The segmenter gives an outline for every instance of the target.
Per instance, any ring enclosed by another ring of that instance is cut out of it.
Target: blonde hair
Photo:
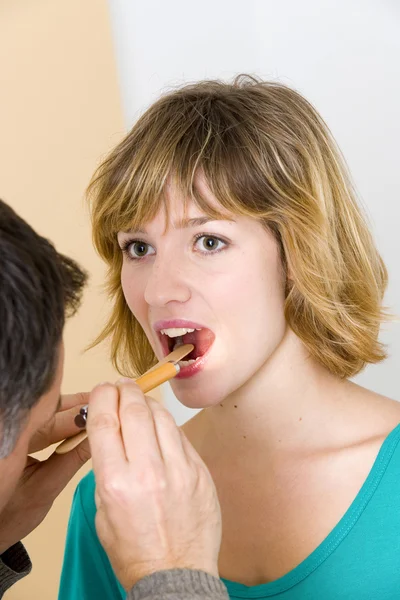
[[[333,373],[341,377],[354,376],[368,363],[375,363],[386,358],[384,348],[378,340],[379,329],[384,316],[381,304],[387,281],[387,272],[356,199],[345,163],[327,126],[311,104],[297,92],[280,83],[259,81],[250,76],[239,76],[230,84],[217,81],[207,81],[185,86],[164,96],[150,107],[98,168],[88,189],[92,212],[94,245],[109,267],[107,284],[114,306],[108,322],[94,344],[110,337],[112,360],[119,371],[130,375],[142,373],[154,363],[155,357],[143,330],[127,306],[121,287],[120,276],[122,255],[117,243],[117,232],[149,222],[165,203],[163,192],[167,179],[171,178],[188,200],[193,200],[208,216],[222,216],[202,196],[196,184],[195,174],[202,173],[211,191],[220,203],[221,210],[260,219],[276,236],[282,251],[283,264],[287,273],[285,315],[288,324],[315,358]]]

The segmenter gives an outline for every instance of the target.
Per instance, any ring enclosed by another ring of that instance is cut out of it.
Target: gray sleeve
[[[175,569],[173,570],[159,571],[143,578],[134,586],[127,596],[127,600],[230,600],[225,586],[221,580],[203,571],[199,571],[186,569]]]
[[[0,555],[0,599],[8,589],[15,583],[31,572],[32,565],[28,555],[24,547],[21,542],[19,542]]]

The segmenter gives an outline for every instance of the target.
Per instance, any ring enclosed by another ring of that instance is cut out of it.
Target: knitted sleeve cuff
[[[16,582],[31,572],[32,565],[29,557],[24,547],[21,542],[18,542],[2,554],[0,556],[0,596]]]
[[[172,570],[158,571],[140,580],[133,588],[128,595],[127,600],[229,600],[226,588],[221,580],[203,571],[184,569],[174,569]]]

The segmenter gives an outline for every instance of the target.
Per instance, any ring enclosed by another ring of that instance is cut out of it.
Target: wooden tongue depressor
[[[162,365],[171,362],[177,363],[190,353],[195,347],[191,344],[185,344],[180,346],[175,349],[163,359],[157,363],[154,367],[150,368],[142,377],[152,372]]]
[[[179,366],[176,364],[193,350],[194,346],[190,344],[180,346],[163,359],[154,367],[150,369],[134,382],[139,386],[143,393],[147,393],[162,384],[176,376],[179,372]],[[82,442],[88,436],[85,430],[80,432],[76,435],[63,441],[55,450],[56,454],[66,454]]]

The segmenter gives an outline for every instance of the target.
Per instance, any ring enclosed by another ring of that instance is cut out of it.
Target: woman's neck
[[[246,384],[231,394],[220,404],[204,410],[202,417],[211,433],[224,445],[233,446],[239,442],[258,446],[262,444],[264,451],[273,451],[283,447],[287,448],[301,446],[306,443],[318,443],[318,438],[324,436],[325,424],[337,414],[337,410],[346,396],[346,391],[351,384],[334,376],[309,355],[303,344],[290,329],[281,344],[274,354]]]

